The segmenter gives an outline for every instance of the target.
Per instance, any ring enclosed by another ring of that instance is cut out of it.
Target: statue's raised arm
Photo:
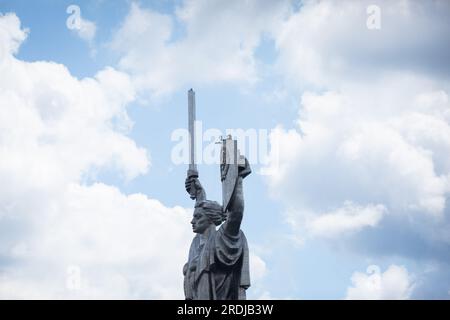
[[[233,194],[230,201],[228,208],[226,221],[224,224],[224,228],[227,233],[231,235],[238,235],[243,217],[244,209],[243,179],[246,176],[251,172],[249,164],[246,158],[244,158],[245,161],[242,166],[239,166],[239,171],[236,183]]]

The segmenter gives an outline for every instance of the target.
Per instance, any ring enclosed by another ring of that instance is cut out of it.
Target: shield
[[[239,154],[239,150],[237,148],[237,141],[232,139],[230,135],[226,139],[222,139],[221,162],[220,168],[221,170],[222,192],[223,204],[223,211],[227,212],[237,182],[239,171],[239,159],[241,158]]]

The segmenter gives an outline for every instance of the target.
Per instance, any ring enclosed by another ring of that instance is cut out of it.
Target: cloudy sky
[[[193,204],[183,188],[187,165],[177,160],[178,134],[187,127],[187,89],[194,87],[197,99],[197,118],[202,121],[200,153],[214,158],[214,139],[232,129],[257,133],[257,155],[252,161],[253,173],[245,181],[246,208],[243,227],[250,244],[252,281],[247,297],[255,299],[450,299],[450,277],[450,3],[446,1],[255,1],[167,1],[51,1],[0,0],[0,298],[105,298],[160,299],[183,298],[182,269],[193,234],[189,224]],[[200,177],[210,199],[222,200],[218,165],[206,160],[199,164]],[[241,142],[241,152],[248,156],[253,150]]]

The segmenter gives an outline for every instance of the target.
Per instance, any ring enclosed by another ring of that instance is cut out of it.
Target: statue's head
[[[222,209],[221,205],[215,201],[208,200],[204,200],[196,204],[191,222],[194,233],[202,234],[213,224],[217,226],[221,224],[225,220],[225,216]]]

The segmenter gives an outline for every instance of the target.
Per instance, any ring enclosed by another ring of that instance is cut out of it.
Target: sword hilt
[[[195,169],[188,169],[187,173],[187,177],[190,178],[198,178],[198,171]],[[196,199],[196,194],[195,183],[192,183],[190,187],[189,193],[190,197],[192,200]]]

